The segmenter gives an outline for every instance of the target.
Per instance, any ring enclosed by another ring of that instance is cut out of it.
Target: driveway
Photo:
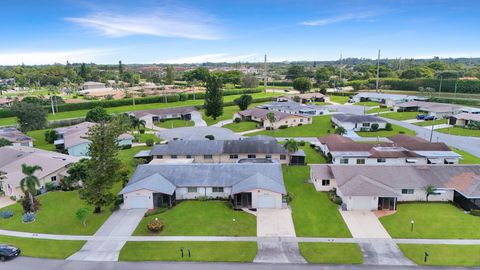
[[[351,233],[354,238],[369,238],[392,239],[388,233],[373,212],[369,211],[340,211],[340,212]]]
[[[3,208],[16,203],[16,202],[10,199],[9,197],[5,196],[0,196],[0,208]]]
[[[254,262],[265,263],[306,263],[305,259],[301,256],[297,242],[283,241],[281,237],[296,237],[293,221],[290,208],[284,209],[257,209],[257,239],[258,251]]]
[[[201,113],[197,111],[193,111],[192,113],[191,111],[191,120],[194,122],[194,126],[197,127],[206,127],[207,125],[207,123],[203,120],[202,115]]]
[[[147,209],[132,209],[128,210],[118,210],[112,213],[112,214],[94,235],[95,236],[103,237],[118,236],[131,236],[137,226],[143,217]],[[68,260],[95,261],[118,261],[119,254],[126,242],[126,240],[120,240],[110,239],[97,240],[90,240],[83,246],[81,250],[66,259]]]

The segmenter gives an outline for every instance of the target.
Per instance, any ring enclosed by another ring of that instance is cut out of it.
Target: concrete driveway
[[[104,238],[106,236],[131,236],[137,226],[143,217],[147,209],[138,209],[122,210],[114,211],[111,215],[94,235]],[[126,242],[125,240],[104,240],[106,239],[98,240],[94,239],[89,241],[83,246],[81,250],[66,259],[69,260],[96,261],[118,261],[119,254]]]
[[[257,209],[257,237],[296,237],[293,221],[291,214],[291,210],[288,208],[283,209]]]
[[[202,115],[201,113],[197,111],[193,111],[192,113],[191,111],[191,120],[194,121],[194,126],[197,127],[206,127],[207,125],[207,123],[203,120]]]
[[[340,211],[340,212],[351,233],[354,238],[369,238],[392,239],[388,233],[373,212],[369,211]]]

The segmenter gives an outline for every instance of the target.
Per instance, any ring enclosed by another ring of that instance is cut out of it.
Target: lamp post
[[[413,232],[414,226],[414,220],[411,220],[410,224],[411,222],[411,232]]]

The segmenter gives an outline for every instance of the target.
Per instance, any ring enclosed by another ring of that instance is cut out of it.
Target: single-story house
[[[105,84],[100,82],[89,81],[82,83],[82,90],[100,89],[101,89],[105,88]]]
[[[383,104],[388,107],[391,107],[398,103],[400,103],[412,101],[422,99],[416,96],[397,94],[376,93],[366,92],[361,92],[351,97],[351,102],[357,102],[370,101],[377,102],[381,104]]]
[[[298,115],[315,116],[327,114],[330,112],[327,107],[315,105],[308,105],[295,102],[291,101],[285,102],[272,102],[256,106],[257,108],[270,110],[271,111],[276,111],[285,113]]]
[[[171,207],[178,200],[183,200],[203,198],[209,198],[230,199],[234,207],[238,209],[243,208],[253,209],[262,208],[284,208],[283,195],[286,195],[286,190],[284,185],[281,165],[277,163],[241,163],[237,164],[227,163],[203,164],[191,163],[189,164],[147,164],[138,166],[136,170],[128,183],[119,194],[123,196],[124,202],[124,208],[129,209],[139,208],[150,209],[161,207]]]
[[[338,114],[334,114],[331,120],[336,126],[340,126],[346,129],[344,130],[363,131],[371,131],[372,125],[377,124],[378,126],[378,130],[386,128],[386,121],[376,116],[372,115],[360,115]]]
[[[330,159],[332,164],[345,165],[351,164],[362,165],[411,165],[434,164],[458,164],[459,160],[461,156],[453,151],[445,144],[440,142],[432,143],[417,137],[402,134],[394,136],[388,138],[391,142],[367,143],[359,143],[347,137],[335,134],[318,138],[320,143],[318,147],[321,152]]]
[[[327,96],[321,93],[317,92],[314,92],[310,93],[306,93],[295,95],[282,96],[277,98],[277,102],[284,102],[293,101],[296,97],[300,98],[300,102],[302,103],[321,102],[329,102],[330,98]]]
[[[461,113],[462,107],[458,105],[441,103],[421,101],[409,101],[411,102],[398,103],[393,106],[394,111],[419,111],[438,118],[446,118],[456,114]]]
[[[429,196],[428,201],[451,201],[456,203],[466,210],[475,209],[480,209],[480,165],[432,165],[414,166],[398,165],[386,166],[368,165],[364,166],[320,165],[311,165],[311,180],[318,191],[336,190],[337,195],[341,198],[343,203],[342,208],[348,210],[396,210],[397,202],[420,201],[426,201],[425,187],[432,185],[437,190]]]
[[[34,175],[38,178],[40,184],[38,188],[41,192],[45,192],[45,188],[46,183],[51,183],[58,184],[64,177],[68,175],[67,171],[69,166],[79,160],[80,158],[67,155],[56,152],[42,150],[30,147],[20,146],[6,146],[0,148],[0,170],[1,174],[0,179],[0,187],[6,196],[11,196],[19,199],[24,195],[20,187],[20,182],[25,176],[22,172],[21,164],[26,164],[30,166],[36,165],[40,166],[43,170],[37,170]]]
[[[150,110],[131,111],[129,114],[134,116],[140,119],[145,121],[147,127],[151,127],[157,122],[169,119],[176,119],[191,120],[191,113],[198,110],[193,107],[173,107],[169,108]]]
[[[16,99],[12,98],[0,98],[0,107],[9,107],[12,103],[16,101]]]
[[[461,114],[454,115],[449,118],[449,124],[451,125],[465,127],[469,125],[470,123],[475,122],[479,123],[480,126],[480,114],[464,113],[459,113]]]
[[[0,138],[6,139],[7,140],[12,143],[13,146],[24,146],[33,147],[33,139],[30,137],[21,132],[17,129],[13,127],[3,127],[5,128],[0,128]]]
[[[288,163],[288,153],[282,145],[278,144],[276,140],[272,138],[268,140],[252,137],[239,140],[176,140],[170,141],[166,144],[154,145],[152,149],[147,153],[143,151],[136,155],[137,158],[145,158],[148,160],[154,160],[158,159],[167,160],[173,160],[190,159],[195,163],[237,163],[241,160],[246,159],[264,159],[275,160],[283,164]]]
[[[254,108],[252,109],[246,110],[235,113],[234,118],[239,118],[243,120],[253,121],[261,123],[262,127],[266,128],[269,127],[273,127],[273,129],[277,129],[283,126],[291,127],[304,125],[312,123],[312,118],[309,116],[292,114],[281,112],[275,111],[271,111],[264,109]],[[267,114],[271,112],[275,115],[275,121],[273,125],[267,117]]]
[[[57,138],[54,143],[58,149],[66,149],[69,155],[74,156],[87,156],[89,144],[92,142],[87,139],[89,128],[95,126],[97,123],[87,122],[83,122],[73,126],[58,128],[54,130],[57,132]],[[120,147],[131,146],[134,137],[127,133],[123,133],[118,138],[118,144]]]

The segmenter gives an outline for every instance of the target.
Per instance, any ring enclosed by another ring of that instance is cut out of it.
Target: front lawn
[[[366,111],[366,113],[375,113],[384,112],[391,111],[391,108],[385,107],[379,107],[377,108],[373,108]],[[382,115],[383,117],[383,114]]]
[[[311,118],[313,119],[312,124],[308,124],[300,126],[294,127],[289,127],[285,129],[267,130],[257,132],[248,134],[247,136],[261,135],[265,135],[275,137],[318,137],[326,135],[334,132],[331,122],[331,116],[327,115],[328,116],[318,116]]]
[[[430,126],[443,124],[447,124],[447,119],[436,119],[438,120],[425,121],[414,123],[412,124],[419,126]]]
[[[306,259],[308,263],[323,264],[359,264],[363,263],[363,256],[358,244],[350,243],[299,243],[300,253],[301,251],[302,256]]]
[[[399,247],[407,258],[419,265],[450,266],[464,266],[469,267],[476,266],[480,266],[480,245],[444,245],[422,244],[398,244]],[[429,255],[426,263],[424,261],[424,255],[426,251]]]
[[[124,261],[193,261],[216,262],[252,262],[256,255],[257,251],[257,242],[127,242],[120,253],[119,260]],[[181,248],[184,248],[184,257],[181,256]],[[190,251],[191,257],[188,256],[188,248]]]
[[[33,142],[34,147],[50,151],[55,151],[56,148],[54,144],[49,144],[49,143],[45,141],[45,135],[44,137],[45,131],[50,130],[48,129],[43,129],[41,130],[36,130],[27,132],[27,135],[33,138],[34,141]]]
[[[380,115],[383,117],[401,121],[405,120],[416,119],[416,117],[418,114],[422,114],[419,112],[390,112],[392,113],[387,113]]]
[[[338,210],[339,206],[331,202],[328,198],[327,193],[323,192],[317,192],[312,183],[305,183],[310,177],[309,166],[283,166],[283,172],[285,184],[288,192],[293,195],[293,199],[290,203],[292,210],[292,215],[297,236],[302,237],[352,237],[345,223]]]
[[[258,123],[251,121],[241,121],[243,122],[236,123],[232,123],[222,126],[225,128],[227,128],[235,132],[243,132],[245,131],[257,129],[257,127]]]
[[[231,120],[236,112],[240,111],[239,107],[235,105],[236,106],[227,106],[223,108],[223,114],[215,119],[215,120],[211,117],[206,116],[205,111],[206,110],[203,110],[201,111],[202,115],[202,117],[206,122],[208,126],[212,125],[224,120]]]
[[[435,131],[447,134],[462,136],[480,137],[480,130],[467,129],[465,128],[454,126],[456,127],[444,128],[440,129],[436,129]]]
[[[82,235],[93,235],[97,230],[112,213],[106,206],[101,214],[92,214],[93,207],[88,205],[79,198],[78,191],[71,191],[67,192],[59,191],[50,192],[38,197],[42,208],[38,211],[36,221],[29,223],[22,223],[22,216],[23,210],[19,202],[1,209],[14,211],[14,217],[7,219],[0,219],[0,229],[29,232],[53,234]],[[85,228],[82,223],[77,218],[75,214],[78,209],[83,207],[88,208],[91,213],[87,219]]]
[[[166,128],[172,128],[187,127],[194,126],[194,121],[189,120],[175,119],[171,119],[169,120],[165,120],[160,122],[156,122],[155,125],[159,127]]]
[[[362,102],[358,102],[354,103],[355,105],[360,106],[372,107],[376,106],[380,106],[380,103],[371,101],[366,101]]]
[[[137,139],[138,138],[140,143],[144,143],[148,140],[151,139],[155,142],[160,142],[161,140],[160,138],[155,135],[157,134],[149,133],[144,133],[144,134],[137,135]]]
[[[80,250],[85,243],[85,241],[73,241],[69,240],[67,241],[57,240],[37,239],[5,236],[1,235],[0,238],[0,243],[14,246],[20,248],[22,252],[21,255],[23,256],[44,258],[53,259],[65,259],[69,257],[74,253]]]
[[[385,137],[394,136],[399,134],[403,134],[412,135],[412,136],[416,135],[416,132],[407,128],[406,128],[392,124],[392,126],[391,124],[392,130],[379,130],[374,132],[372,131],[360,132],[356,132],[359,136],[364,137]]]
[[[179,203],[175,207],[160,214],[144,218],[142,220],[137,227],[134,234],[139,236],[146,235],[152,235],[147,229],[147,223],[156,218],[164,222],[165,226],[163,230],[159,235],[166,236],[256,236],[256,217],[243,211],[235,211],[230,208],[229,202],[212,200],[207,201],[187,200]]]
[[[462,155],[463,159],[460,159],[459,163],[462,164],[480,164],[480,158],[465,151],[464,151],[454,148],[451,147],[452,150],[457,153],[461,155]]]
[[[480,217],[475,216],[468,214],[448,203],[401,203],[397,205],[397,212],[392,215],[382,217],[380,220],[389,233],[394,238],[421,238],[444,239],[480,239]],[[414,220],[414,229],[411,233],[411,220]]]
[[[330,101],[337,103],[344,104],[348,102],[350,98],[348,97],[350,96],[342,96],[330,95],[332,96],[328,96],[330,97]]]

